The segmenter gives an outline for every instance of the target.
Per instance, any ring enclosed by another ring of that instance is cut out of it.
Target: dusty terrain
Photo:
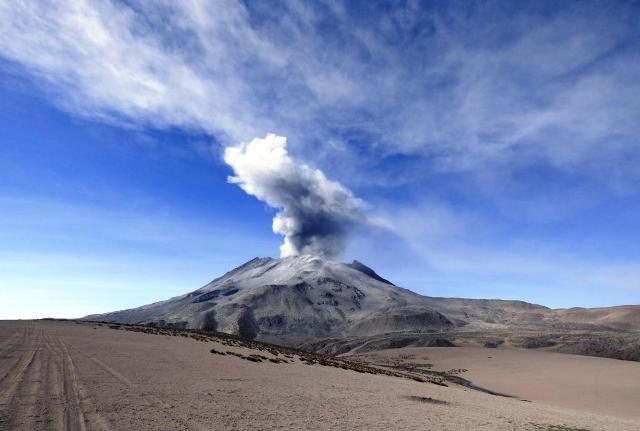
[[[505,348],[490,349],[479,347],[431,347],[427,348],[412,348],[390,349],[359,355],[361,359],[374,363],[388,364],[392,362],[425,366],[430,370],[444,372],[454,370],[455,374],[469,380],[476,385],[493,391],[536,402],[590,412],[612,415],[640,420],[640,363],[550,352]]]
[[[487,394],[449,383],[445,386],[398,376],[354,371],[295,354],[264,348],[259,345],[243,345],[220,338],[185,334],[154,335],[97,324],[49,321],[0,322],[0,430],[70,429],[75,430],[119,430],[300,429],[567,430],[638,430],[640,421],[612,409],[596,414],[575,406],[573,410],[550,402],[530,402]],[[603,359],[599,370],[619,364],[636,366],[640,364]],[[634,375],[625,372],[607,372],[607,378],[634,379]],[[601,386],[603,400],[618,400],[606,392],[614,386]],[[472,377],[480,379],[484,368],[479,367]],[[446,360],[437,366],[447,367]]]

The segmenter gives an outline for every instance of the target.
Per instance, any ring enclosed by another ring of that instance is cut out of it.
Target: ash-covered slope
[[[282,344],[297,345],[312,343],[320,340],[350,337],[360,339],[390,333],[391,338],[401,337],[408,332],[449,331],[464,326],[466,332],[484,332],[498,330],[523,328],[556,329],[590,329],[616,328],[630,330],[640,330],[639,306],[614,307],[603,309],[579,309],[555,310],[521,301],[426,297],[396,286],[359,262],[345,264],[307,255],[279,259],[267,258],[255,258],[195,291],[164,301],[133,309],[85,317],[90,320],[140,324],[154,323],[160,326],[215,330]]]
[[[197,290],[188,294],[138,308],[99,315],[87,316],[87,319],[127,323],[155,323],[159,325],[216,330],[264,340],[289,344],[296,344],[324,338],[352,335],[367,335],[399,331],[451,328],[466,323],[458,319],[450,319],[432,307],[430,299],[395,286],[361,263],[344,264],[323,259],[315,256],[304,255],[279,259],[256,258],[237,268]]]

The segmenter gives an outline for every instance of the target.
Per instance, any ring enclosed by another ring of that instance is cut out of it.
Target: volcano
[[[137,308],[90,316],[84,319],[133,324],[149,324],[178,328],[214,330],[281,344],[298,345],[323,339],[341,337],[360,337],[380,334],[428,331],[442,332],[464,327],[470,329],[546,321],[550,319],[550,308],[520,301],[438,298],[423,296],[397,286],[380,276],[372,269],[357,261],[345,264],[310,255],[280,258],[255,258],[192,292],[166,300]]]

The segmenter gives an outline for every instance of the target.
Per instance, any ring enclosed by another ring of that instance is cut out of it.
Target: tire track
[[[63,373],[63,385],[65,396],[65,429],[70,430],[75,430],[86,431],[85,418],[84,412],[80,403],[77,387],[78,387],[75,369],[68,359],[68,354],[62,353]]]
[[[120,373],[97,358],[71,346],[74,351],[91,361],[106,373],[128,389],[133,392],[130,396],[144,399],[152,405],[156,406],[161,412],[169,417],[173,422],[187,430],[202,431],[210,430],[211,428],[186,417],[171,412],[172,406],[156,396],[145,392],[141,386],[134,383]]]
[[[58,388],[56,379],[59,378],[60,374],[57,369],[58,364],[56,354],[47,345],[45,339],[45,333],[43,329],[42,335],[44,359],[41,378],[42,384],[40,385],[37,397],[38,403],[42,404],[42,418],[44,425],[44,429],[61,429],[63,425],[62,417],[64,408],[62,402],[62,398],[60,394],[56,392],[57,386]]]
[[[32,363],[37,350],[38,349],[25,349],[23,353],[19,356],[13,366],[5,374],[0,380],[0,405],[4,405],[8,399],[12,397],[26,370]]]
[[[31,330],[26,330],[23,337],[24,343],[21,345],[14,345],[13,350],[22,350],[22,354],[17,355],[17,359],[7,372],[0,379],[0,430],[14,430],[15,414],[15,409],[13,407],[17,401],[16,396],[18,389],[24,385],[25,375],[32,366],[39,350],[30,338],[33,332],[32,328],[28,328]]]
[[[24,337],[26,333],[26,328],[22,328],[22,330],[14,333],[8,337],[5,341],[0,344],[0,354],[4,354],[6,349],[7,351],[12,345],[16,344],[17,340],[21,335],[24,339]]]
[[[99,400],[108,412],[131,400],[143,400],[150,415],[140,414],[121,418],[129,421],[122,424],[128,429],[168,429],[202,431],[211,429],[211,425],[204,425],[183,414],[173,411],[173,406],[147,390],[145,386],[134,382],[100,359],[77,348],[66,339],[62,341],[55,331],[27,325],[5,340],[0,347],[0,352],[4,352],[9,358],[5,372],[0,375],[0,431],[38,431],[42,430],[105,431],[118,428],[115,423],[111,424],[98,412]],[[102,391],[103,387],[114,384],[121,395],[117,399],[104,398]],[[91,377],[88,382],[82,376]],[[121,417],[117,413],[115,421]]]
[[[28,331],[25,345],[21,348],[30,347],[34,349],[33,357],[22,373],[19,371],[17,377],[13,377],[16,389],[10,388],[6,394],[3,407],[7,410],[2,423],[4,429],[19,430],[37,430],[64,429],[64,422],[56,419],[64,411],[64,404],[59,396],[52,392],[55,387],[55,378],[61,376],[56,371],[57,359],[54,352],[46,342],[44,328],[37,331]]]
[[[50,336],[45,334],[42,340],[51,354],[54,365],[54,375],[51,380],[53,385],[55,396],[57,403],[52,403],[51,408],[51,415],[54,422],[60,425],[62,429],[69,430],[78,430],[83,431],[87,430],[86,421],[83,406],[81,406],[80,399],[77,388],[79,385],[77,376],[74,368],[70,365],[59,340],[52,340]]]
[[[24,329],[23,335],[15,338],[10,347],[6,347],[16,359],[0,380],[0,431],[44,430],[101,431],[110,429],[106,421],[98,415],[95,406],[83,385],[72,356],[64,343],[56,337],[52,337],[43,329],[36,331],[33,327]]]
[[[38,396],[42,382],[42,376],[43,354],[42,349],[38,347],[34,354],[33,360],[29,363],[17,385],[15,392],[8,403],[9,418],[8,423],[11,430],[38,430],[43,428],[41,410],[42,404],[38,403]]]
[[[46,423],[50,425],[47,429],[65,429],[65,397],[63,384],[64,380],[63,376],[62,357],[61,353],[52,345],[48,342],[48,336],[43,329],[43,343],[49,355],[49,360],[47,366],[47,379],[46,388],[43,392],[43,397],[46,401]]]
[[[16,333],[5,342],[0,349],[0,353],[2,354],[3,367],[4,369],[4,362],[11,364],[0,373],[0,385],[4,382],[19,365],[24,356],[18,353],[20,348],[27,345],[27,336],[28,332],[27,328],[24,328],[20,333]],[[2,389],[1,385],[0,389]]]
[[[50,351],[55,354],[57,363],[56,372],[57,377],[54,381],[54,386],[60,397],[62,411],[53,410],[53,422],[62,423],[64,429],[77,431],[97,430],[101,431],[110,429],[106,420],[98,414],[95,402],[89,394],[82,381],[72,356],[69,352],[68,346],[56,336],[45,335],[44,341]]]

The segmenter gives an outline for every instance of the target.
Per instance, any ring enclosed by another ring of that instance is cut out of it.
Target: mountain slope
[[[431,328],[450,328],[463,323],[451,320],[431,307],[427,298],[395,286],[358,261],[348,265],[306,255],[280,259],[256,258],[216,279],[196,291],[164,301],[133,309],[99,315],[87,316],[87,319],[129,323],[154,323],[167,326],[213,329],[246,337],[292,344],[329,337],[352,335],[360,335]]]
[[[562,322],[567,322],[596,325],[610,328],[626,330],[640,329],[640,306],[636,305],[624,305],[620,306],[587,309],[578,307],[567,309],[556,310],[555,315],[556,319]]]
[[[640,329],[640,307],[630,306],[601,309],[582,309],[552,310],[546,307],[521,301],[426,297],[396,286],[359,262],[345,264],[307,255],[279,259],[267,258],[255,258],[191,293],[137,308],[85,317],[90,320],[215,330],[282,344],[299,345],[329,338],[352,337],[364,337],[389,333],[401,334],[410,332],[449,331],[462,327],[467,333],[527,327],[542,328],[559,328],[566,327]]]

